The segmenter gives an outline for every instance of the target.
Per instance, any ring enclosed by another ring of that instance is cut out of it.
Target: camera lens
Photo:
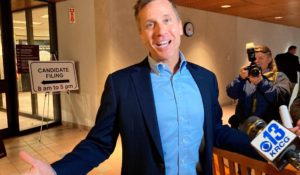
[[[258,77],[260,73],[260,71],[259,67],[252,67],[252,69],[250,69],[249,74],[254,77]]]

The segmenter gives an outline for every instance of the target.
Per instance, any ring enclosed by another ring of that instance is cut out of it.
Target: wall
[[[97,69],[98,71],[96,56],[96,48],[95,17],[94,0],[72,0],[63,2],[57,4],[58,41],[59,51],[59,60],[74,60],[78,66],[77,68],[77,72],[80,90],[78,92],[74,91],[69,94],[63,92],[61,96],[62,112],[62,117],[63,121],[67,121],[89,126],[92,126],[95,120],[95,113],[97,112],[97,108],[99,104],[99,97],[97,93]],[[74,24],[70,24],[68,18],[68,10],[70,7],[74,7],[76,12],[76,21]]]
[[[139,40],[138,32],[133,15],[133,7],[135,0],[114,1],[100,0],[69,0],[57,4],[59,51],[60,59],[72,59],[78,61],[79,69],[80,93],[62,94],[62,100],[63,120],[90,126],[93,124],[106,77],[109,73],[140,61],[148,54]],[[244,64],[248,64],[246,56],[245,44],[251,41],[255,43],[266,44],[272,49],[274,54],[285,51],[290,44],[300,45],[299,41],[300,29],[225,15],[182,7],[178,7],[183,22],[189,21],[194,24],[195,34],[191,37],[182,36],[182,43],[181,48],[188,60],[200,65],[214,72],[218,78],[220,93],[219,100],[221,104],[227,104],[231,101],[227,96],[225,90],[226,85],[237,75],[240,67]],[[76,24],[68,24],[67,12],[69,7],[75,7],[76,11]]]

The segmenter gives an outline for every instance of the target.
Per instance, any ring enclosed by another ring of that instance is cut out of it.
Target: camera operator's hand
[[[290,128],[291,131],[297,135],[300,136],[300,118],[297,122],[295,127],[294,128]]]
[[[251,83],[255,85],[258,85],[263,79],[262,75],[260,74],[256,77],[250,75],[248,78]]]
[[[248,75],[248,71],[247,67],[249,66],[244,66],[242,67],[241,67],[239,76],[243,79],[246,79],[247,78],[249,74]]]

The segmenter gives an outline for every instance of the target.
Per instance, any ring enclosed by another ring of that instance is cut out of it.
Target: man
[[[120,133],[122,143],[122,175],[167,175],[182,174],[194,175],[199,174],[212,175],[212,153],[213,145],[249,155],[258,156],[250,145],[248,136],[230,128],[222,126],[221,118],[222,113],[218,100],[218,87],[215,75],[203,68],[188,62],[179,50],[182,32],[182,24],[174,4],[171,0],[139,0],[135,7],[135,13],[141,39],[150,53],[142,62],[114,73],[108,76],[102,97],[95,125],[86,138],[77,145],[72,152],[50,166],[24,152],[19,153],[22,158],[33,166],[27,173],[37,175],[52,175],[56,173],[60,175],[81,175],[85,174],[109,157],[115,147],[117,138]]]
[[[296,54],[297,47],[292,45],[292,46],[289,47],[287,52],[286,53],[278,54],[275,58],[276,63],[278,70],[286,74],[291,82],[294,84],[297,83],[297,71],[300,71],[300,67],[299,63],[298,56],[294,55]]]

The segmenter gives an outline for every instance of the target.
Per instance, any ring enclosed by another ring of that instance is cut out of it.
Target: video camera
[[[247,53],[249,62],[251,63],[249,64],[251,65],[247,66],[246,70],[248,70],[249,74],[250,75],[254,77],[258,77],[262,70],[261,71],[261,67],[258,66],[255,62],[256,58],[255,55],[255,51],[254,44],[252,43],[247,43],[246,46]]]
[[[278,170],[281,170],[289,163],[297,169],[300,170],[300,151],[294,143],[295,139],[300,139],[297,136],[285,127],[273,120],[268,124],[264,123],[266,122],[260,118],[255,116],[251,116],[241,125],[240,129],[248,135],[252,139],[251,144],[258,152],[262,156],[267,160]],[[285,114],[281,116],[284,124],[288,120],[290,116]],[[283,113],[281,110],[281,114]],[[292,125],[291,123],[288,125]]]

